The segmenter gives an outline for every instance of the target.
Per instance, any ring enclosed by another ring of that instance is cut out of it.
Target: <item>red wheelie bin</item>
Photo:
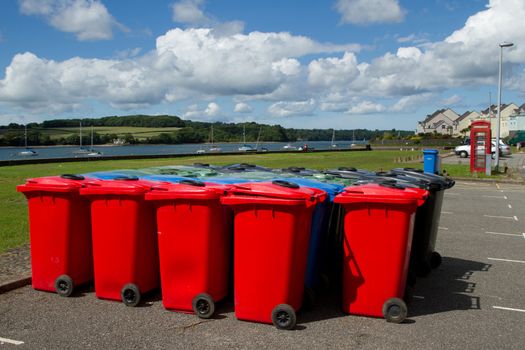
[[[211,184],[193,180],[183,180],[178,183],[165,183],[154,186],[151,192],[146,194],[146,200],[154,202],[156,208],[161,284],[163,305],[167,309],[183,312],[193,312],[201,318],[208,318],[213,315],[216,303],[228,295],[232,217],[231,210],[221,204],[220,199],[229,186]]]
[[[32,279],[33,289],[55,292],[62,296],[70,296],[75,287],[93,281],[93,269],[89,202],[79,196],[79,189],[87,182],[96,180],[86,179],[82,175],[64,174],[66,175],[28,179],[25,184],[17,186],[17,190],[25,195],[28,201],[31,251]]]
[[[345,209],[343,247],[344,252],[343,265],[343,311],[350,314],[378,317],[384,317],[387,321],[397,323],[403,322],[407,315],[407,307],[403,300],[408,270],[415,215],[417,207],[423,204],[428,195],[428,191],[417,188],[405,188],[391,183],[379,184],[369,184],[347,187],[344,192],[335,197],[335,203],[340,203]]]
[[[235,314],[238,319],[273,324],[280,329],[293,329],[296,324],[296,311],[301,307],[303,295],[309,239],[311,229],[312,213],[315,206],[326,198],[326,191],[304,187],[284,180],[277,180],[272,182],[250,183],[235,185],[228,191],[226,196],[221,198],[222,203],[232,207],[234,212],[234,300]]]
[[[157,182],[139,180],[135,177],[114,180],[101,180],[87,185],[81,189],[80,194],[91,201],[95,293],[98,298],[113,300],[122,300],[126,306],[136,306],[140,301],[141,295],[159,287],[159,268],[156,233],[155,212],[152,203],[146,201],[144,196]]]

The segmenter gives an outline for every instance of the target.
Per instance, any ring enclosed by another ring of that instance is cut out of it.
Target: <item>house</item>
[[[454,136],[457,136],[458,134],[462,135],[466,135],[467,131],[471,124],[473,120],[475,120],[480,119],[481,115],[478,112],[474,111],[467,111],[463,114],[457,119],[455,121],[457,133],[454,133]]]
[[[525,130],[525,103],[513,111],[515,112],[509,118],[508,124],[509,134],[512,137],[517,131],[521,131]]]
[[[433,133],[435,132],[441,134],[454,135],[457,131],[455,122],[460,116],[449,108],[445,109],[441,109],[436,111],[432,114],[427,116],[424,121],[418,122],[416,133]]]
[[[519,107],[513,103],[508,104],[502,104],[500,111],[500,137],[504,138],[505,137],[509,136],[509,120],[511,116],[515,115],[516,111]],[[495,135],[497,123],[497,105],[492,105],[486,109],[481,112],[481,118],[484,119],[490,120],[491,124],[491,128],[493,135]]]

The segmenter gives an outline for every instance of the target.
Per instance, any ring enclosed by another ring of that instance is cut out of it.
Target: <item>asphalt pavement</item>
[[[85,290],[67,299],[54,294],[35,291],[28,286],[0,295],[0,343],[2,348],[37,349],[75,348],[90,349],[117,349],[240,348],[244,349],[275,348],[299,349],[338,348],[367,349],[449,349],[453,348],[474,349],[523,349],[525,341],[525,236],[525,186],[461,181],[445,193],[437,244],[437,249],[443,257],[443,263],[426,278],[418,280],[407,320],[402,324],[391,324],[382,319],[344,315],[340,309],[340,298],[336,291],[320,297],[317,307],[298,313],[298,328],[293,331],[279,331],[273,326],[236,320],[231,300],[218,305],[217,317],[210,320],[200,320],[194,316],[164,310],[158,294],[150,295],[142,306],[131,308],[120,303],[96,299],[93,290]]]

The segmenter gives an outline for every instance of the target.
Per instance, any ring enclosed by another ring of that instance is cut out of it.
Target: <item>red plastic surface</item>
[[[115,180],[101,180],[95,185],[89,185],[81,190],[81,194],[90,199],[91,203],[94,268],[95,282],[95,290],[97,297],[112,300],[121,300],[121,290],[127,284],[136,284],[142,294],[159,287],[159,275],[155,212],[153,205],[144,199],[145,194],[156,182],[139,180],[135,181]]]
[[[67,275],[73,280],[73,285],[76,286],[93,281],[93,268],[90,213],[89,202],[79,196],[78,192],[83,183],[94,180],[73,180],[63,179],[57,176],[27,179],[26,184],[18,186],[17,190],[25,195],[28,201],[30,241],[31,245],[32,283],[33,289],[55,292],[54,283],[58,276]]]
[[[146,195],[147,200],[154,200],[157,210],[157,227],[160,263],[161,284],[163,304],[165,308],[185,312],[193,312],[192,307],[193,298],[202,293],[208,293],[216,303],[228,294],[228,286],[230,259],[232,214],[230,209],[221,205],[220,197],[228,187],[219,185],[202,187],[177,184],[163,184],[154,187],[153,191]]]
[[[390,298],[402,298],[405,289],[413,231],[415,212],[418,206],[427,195],[427,191],[416,189],[399,190],[380,187],[374,184],[355,186],[371,196],[367,202],[362,193],[354,193],[355,188],[351,187],[335,198],[335,202],[341,203],[345,209],[344,226],[343,298],[342,311],[352,314],[379,317],[383,317],[382,310],[383,304]]]
[[[267,323],[272,323],[271,317],[272,311],[278,304],[288,304],[297,310],[301,307],[303,294],[307,255],[312,215],[315,205],[325,197],[324,191],[302,187],[297,189],[285,188],[267,183],[244,184],[229,192],[227,197],[222,197],[222,202],[231,206],[234,211],[234,294],[235,312],[237,319]]]

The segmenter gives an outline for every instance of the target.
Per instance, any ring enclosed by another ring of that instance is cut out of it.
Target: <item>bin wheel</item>
[[[429,275],[431,271],[431,266],[429,262],[425,261],[422,261],[418,263],[417,268],[417,276],[420,277],[425,277]]]
[[[214,314],[215,310],[215,304],[211,296],[205,293],[202,293],[193,298],[192,304],[192,308],[195,313],[199,318],[206,319],[210,318]]]
[[[396,323],[401,323],[406,319],[407,315],[407,308],[406,303],[402,300],[398,298],[389,298],[383,305],[382,311],[385,318],[387,322]]]
[[[272,314],[272,322],[276,328],[283,330],[290,330],[295,328],[296,324],[296,315],[294,309],[290,305],[286,304],[279,304],[273,309]]]
[[[440,266],[442,262],[442,258],[440,254],[437,252],[432,252],[431,256],[430,257],[430,267],[434,269]]]
[[[314,307],[316,299],[316,294],[314,290],[312,288],[306,287],[304,290],[303,303],[303,307],[308,310]]]
[[[121,296],[123,303],[127,306],[134,307],[138,305],[140,301],[141,297],[141,295],[138,287],[134,284],[127,284],[122,288],[121,292]]]
[[[54,287],[58,295],[65,297],[69,297],[72,294],[74,286],[73,285],[73,280],[67,275],[60,275],[55,281]]]

